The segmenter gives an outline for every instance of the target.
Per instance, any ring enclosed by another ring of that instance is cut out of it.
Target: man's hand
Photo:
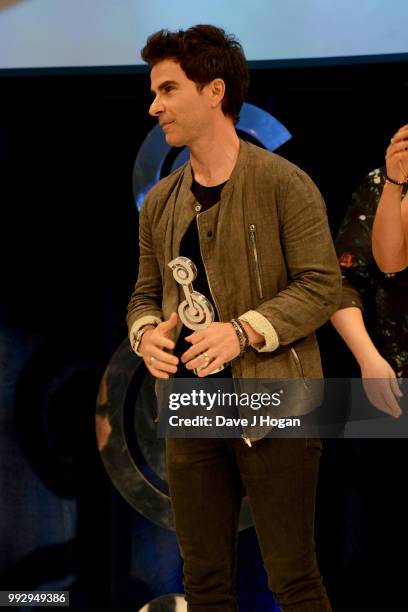
[[[403,396],[401,391],[394,371],[385,359],[378,355],[362,366],[361,371],[362,379],[365,392],[370,402],[380,410],[396,418],[401,417],[402,411],[397,400]]]
[[[178,358],[164,350],[166,349],[170,350],[174,349],[175,344],[169,337],[170,332],[177,324],[177,315],[174,311],[168,320],[161,323],[155,327],[145,331],[140,342],[139,352],[143,357],[144,362],[149,371],[155,378],[168,379],[170,374],[175,374],[177,370]]]
[[[193,333],[184,339],[193,345],[181,356],[181,361],[186,364],[186,368],[190,370],[201,368],[198,374],[199,377],[205,377],[222,365],[231,361],[240,354],[240,344],[236,333],[231,323],[227,323],[213,322],[206,328]]]

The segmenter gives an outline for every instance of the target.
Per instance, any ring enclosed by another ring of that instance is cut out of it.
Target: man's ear
[[[212,102],[212,106],[215,107],[222,103],[225,93],[225,82],[220,78],[215,78],[210,84],[210,90]]]

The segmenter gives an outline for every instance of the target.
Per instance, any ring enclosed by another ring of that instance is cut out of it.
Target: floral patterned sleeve
[[[368,174],[353,195],[337,236],[335,244],[342,273],[343,289],[340,309],[355,306],[363,310],[363,303],[365,299],[372,291],[378,269],[373,258],[371,244],[371,235],[376,209],[382,192],[384,175],[383,169],[376,169]]]

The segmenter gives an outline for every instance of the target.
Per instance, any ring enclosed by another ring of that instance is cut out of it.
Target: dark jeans
[[[321,446],[319,439],[263,439],[248,447],[242,439],[169,439],[165,441],[169,484],[178,540],[184,563],[184,585],[189,612],[224,612],[237,610],[235,590],[236,550],[239,515],[243,484],[247,493],[268,578],[268,584],[278,600],[282,611],[301,612],[330,612],[331,608],[316,562],[314,539],[314,516],[316,485]]]

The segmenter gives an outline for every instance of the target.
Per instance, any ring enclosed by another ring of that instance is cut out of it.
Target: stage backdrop
[[[142,0],[123,0],[116,2],[109,0],[2,0],[0,6],[4,9],[0,14],[0,68],[20,68],[141,65],[139,51],[149,34],[162,28],[176,29],[185,28],[198,23],[214,23],[239,37],[250,61],[309,60],[313,58],[327,58],[401,54],[408,51],[406,26],[408,19],[408,3],[404,0],[364,0],[301,0],[207,0],[204,4],[187,0],[156,0],[149,2]]]

